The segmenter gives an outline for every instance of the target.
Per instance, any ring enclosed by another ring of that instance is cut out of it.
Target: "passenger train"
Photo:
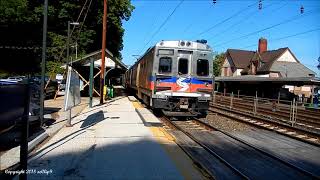
[[[128,71],[124,74],[124,83],[125,87],[134,91],[138,97],[145,103],[155,109],[160,109],[168,116],[206,116],[210,101],[214,83],[213,68],[213,52],[209,45],[207,45],[205,40],[190,41],[181,40],[177,41],[163,41],[159,42],[154,46],[149,48]]]

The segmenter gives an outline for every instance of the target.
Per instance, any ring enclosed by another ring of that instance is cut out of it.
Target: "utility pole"
[[[41,127],[44,122],[44,97],[45,95],[44,88],[45,84],[44,86],[45,77],[44,79],[45,73],[45,65],[46,51],[46,47],[47,29],[47,18],[48,4],[48,0],[46,0],[44,1],[43,20],[43,36],[42,49],[42,53],[41,70],[41,78],[40,95],[40,121]]]
[[[102,39],[102,43],[101,60],[101,65],[100,84],[100,104],[102,104],[104,103],[103,96],[103,91],[105,82],[104,78],[105,64],[105,57],[106,41],[106,37],[107,19],[107,0],[104,0],[104,5],[103,22]]]

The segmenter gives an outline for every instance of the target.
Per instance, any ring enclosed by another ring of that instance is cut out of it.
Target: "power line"
[[[87,10],[83,20],[81,24],[81,25],[80,29],[78,33],[80,34],[82,27],[86,18],[88,12],[90,8],[92,1],[93,0],[90,0],[90,2],[87,8]],[[88,1],[89,0],[86,0],[79,14],[76,22],[78,22],[79,21],[82,14]],[[65,51],[67,47],[67,45],[64,45],[62,50],[61,51],[58,59],[60,60],[62,58],[64,50]],[[76,26],[73,26],[72,31],[70,32],[70,36],[71,38],[74,31],[75,27]],[[78,38],[75,40],[78,40],[79,36]]]
[[[151,27],[152,30],[158,21],[159,19],[159,16],[156,16],[156,19],[155,19],[150,27]],[[142,42],[144,43],[147,39],[148,36],[152,34],[152,31],[150,31],[147,36],[146,35]],[[166,4],[165,3],[164,4],[165,0],[162,0],[162,3],[160,4],[161,8],[160,9],[164,8],[164,6],[162,6]],[[159,12],[155,11],[156,14],[159,14],[157,13]]]
[[[185,28],[182,32],[182,34],[186,34],[187,30],[188,32],[192,26],[193,24],[194,26],[194,22],[192,20]],[[217,7],[215,6],[208,6],[210,7],[206,10],[211,10],[212,7]],[[209,13],[206,11],[202,11],[202,13]]]
[[[179,4],[177,4],[177,5],[174,9],[169,15],[160,26],[152,35],[148,42],[146,43],[142,49],[139,54],[141,54],[146,46],[149,44],[154,37],[162,28],[167,22],[170,18],[175,12],[178,8],[184,1],[185,0],[181,0]]]
[[[301,32],[294,34],[286,36],[273,39],[267,40],[270,41],[277,41],[293,37],[309,33],[316,31],[319,31],[320,30],[320,26],[319,28],[313,29],[307,31]],[[254,44],[247,46],[241,48],[245,49],[243,48],[248,48],[254,46],[258,45],[256,44]]]
[[[224,23],[240,14],[244,12],[251,7],[257,4],[257,2],[256,2],[252,4],[251,4],[248,6],[238,11],[229,17],[212,26],[207,29],[204,31],[200,32],[197,36],[199,36],[206,33],[210,31],[214,28]]]
[[[244,22],[245,21],[249,19],[259,12],[261,10],[256,10],[258,11],[255,11],[249,14],[245,17],[239,21],[230,26],[224,30],[219,32],[215,34],[211,37],[206,40],[208,40],[218,37],[222,35],[226,32],[233,28],[235,26],[239,24]],[[277,11],[287,5],[290,2],[288,2],[286,3],[280,7],[274,10],[273,9],[273,13]],[[262,9],[264,10],[274,5],[275,4],[270,4],[266,6]],[[238,27],[237,31],[239,29]]]
[[[236,40],[242,39],[264,31],[267,30],[271,29],[278,26],[291,22],[295,20],[299,19],[308,15],[310,15],[315,12],[318,13],[318,11],[312,11],[307,13],[306,13],[302,15],[298,15],[291,18],[285,20],[281,22],[270,26],[256,31],[252,32],[236,38],[226,41],[215,46],[216,47],[223,46],[221,45],[227,44]]]
[[[85,22],[86,18],[91,6],[92,0],[90,0],[89,5],[88,5],[86,13],[80,26],[78,33],[80,34],[83,26]],[[78,36],[76,40],[80,39],[79,38]]]

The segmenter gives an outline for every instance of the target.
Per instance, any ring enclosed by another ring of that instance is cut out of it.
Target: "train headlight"
[[[189,47],[191,44],[190,42],[187,42],[186,45],[187,46]]]
[[[185,46],[185,42],[183,41],[181,41],[180,44],[181,46]]]
[[[160,80],[156,80],[156,85],[160,85]]]
[[[209,85],[209,83],[207,82],[205,82],[205,86],[208,87]]]

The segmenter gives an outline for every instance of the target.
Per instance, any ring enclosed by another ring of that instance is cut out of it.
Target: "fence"
[[[284,121],[292,126],[296,125],[298,113],[298,107],[302,108],[295,99],[291,101],[277,99],[273,99],[263,98],[256,96],[247,96],[238,94],[234,95],[234,94],[214,92],[213,97],[213,104],[226,107],[231,109],[235,109],[243,111],[252,114],[256,116],[261,116],[266,117],[272,119]]]

